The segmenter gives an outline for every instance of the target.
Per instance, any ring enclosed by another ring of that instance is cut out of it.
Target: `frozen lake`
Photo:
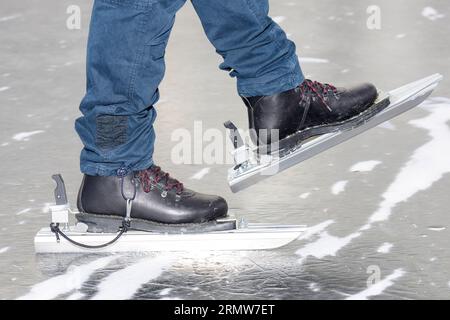
[[[450,293],[450,197],[450,22],[450,5],[438,0],[379,0],[381,30],[370,30],[367,26],[369,1],[331,0],[272,0],[271,14],[296,43],[304,72],[309,78],[341,86],[369,79],[385,91],[437,72],[445,77],[431,99],[421,106],[352,140],[244,191],[232,195],[226,183],[227,165],[176,165],[171,162],[171,133],[178,128],[193,129],[195,121],[201,120],[204,128],[222,128],[222,123],[230,119],[243,129],[247,126],[246,110],[236,93],[234,80],[217,68],[220,60],[207,40],[190,2],[180,11],[167,52],[167,73],[161,88],[161,100],[158,104],[156,162],[192,189],[223,195],[228,201],[231,212],[252,222],[306,224],[310,228],[301,238],[280,250],[257,252],[85,255],[34,255],[33,238],[37,230],[49,223],[48,205],[53,201],[53,182],[50,175],[59,171],[64,176],[70,200],[74,205],[81,177],[78,161],[81,146],[72,124],[79,115],[78,106],[84,92],[85,52],[91,1],[37,0],[3,0],[0,5],[0,160],[3,166],[0,223],[0,299],[30,298],[53,299],[350,299],[450,299]],[[81,7],[81,30],[68,30],[66,8],[75,4]]]

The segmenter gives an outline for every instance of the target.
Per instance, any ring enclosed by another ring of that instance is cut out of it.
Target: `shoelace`
[[[170,177],[169,173],[162,171],[160,167],[154,165],[148,169],[139,172],[139,177],[143,185],[143,188],[146,193],[150,192],[152,188],[152,185],[155,185],[161,182],[163,183],[164,189],[167,192],[174,189],[178,195],[182,193],[184,189],[183,184],[174,178]]]
[[[305,79],[303,83],[301,84],[299,88],[300,88],[302,94],[313,93],[318,97],[320,98],[322,102],[331,113],[332,109],[331,108],[325,100],[324,96],[330,91],[332,91],[335,95],[337,92],[337,88],[332,85],[325,83],[324,84],[316,81],[308,80],[310,79]]]

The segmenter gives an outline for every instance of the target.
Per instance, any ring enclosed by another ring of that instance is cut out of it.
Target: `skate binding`
[[[225,127],[231,131],[230,135],[234,148],[233,154],[235,165],[228,171],[228,182],[232,192],[239,192],[267,178],[285,170],[350,139],[419,105],[427,99],[443,78],[439,73],[408,84],[386,93],[379,92],[378,98],[374,105],[379,104],[381,111],[368,118],[364,118],[348,123],[337,130],[324,134],[311,136],[311,132],[309,132],[305,141],[301,135],[283,138],[278,148],[271,148],[270,152],[261,152],[261,148],[250,146],[244,143],[236,127],[229,121],[225,123]],[[286,142],[289,147],[287,149],[282,145]],[[288,142],[292,137],[295,143]]]
[[[72,210],[68,201],[62,176],[58,174],[51,177],[56,181],[55,198],[55,205],[50,206],[51,222],[49,227],[41,229],[36,235],[34,241],[36,253],[69,253],[92,252],[149,252],[172,251],[216,251],[265,250],[278,248],[288,244],[299,237],[305,230],[305,226],[299,225],[284,225],[258,224],[248,223],[244,218],[238,219],[230,216],[214,221],[209,224],[193,224],[173,227],[150,222],[140,221],[131,217],[132,200],[128,200],[127,213],[123,218],[118,217],[115,224],[99,226],[95,224],[95,217],[90,217],[89,222],[85,219],[87,214]],[[74,225],[70,225],[71,215],[75,217],[78,222]]]

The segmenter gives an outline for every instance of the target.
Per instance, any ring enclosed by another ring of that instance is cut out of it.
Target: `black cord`
[[[71,243],[77,246],[88,249],[98,249],[106,247],[111,245],[117,241],[118,241],[121,236],[128,231],[129,227],[128,222],[124,221],[123,220],[122,227],[116,237],[110,241],[106,243],[99,245],[88,245],[81,243],[69,238],[66,234],[61,231],[59,227],[59,223],[52,223],[50,224],[50,228],[53,233],[55,233],[57,241],[59,242],[60,240],[59,235]]]

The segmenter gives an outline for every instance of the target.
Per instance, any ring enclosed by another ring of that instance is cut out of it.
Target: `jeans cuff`
[[[262,84],[260,83],[248,84],[250,83],[242,84],[238,84],[238,91],[239,95],[244,97],[263,96],[269,96],[290,90],[295,88],[303,82],[305,78],[299,66],[295,71],[284,75],[267,83]]]
[[[81,164],[80,169],[82,173],[92,176],[117,176],[117,170],[121,168],[121,166],[107,166],[99,165]],[[142,161],[133,166],[127,168],[132,171],[138,171],[147,169],[153,165],[153,159],[151,158]]]

